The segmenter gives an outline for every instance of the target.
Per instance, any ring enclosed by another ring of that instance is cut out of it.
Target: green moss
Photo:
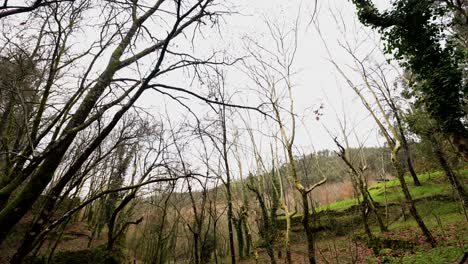
[[[429,217],[434,223],[434,215],[439,216],[450,221],[461,217],[456,203],[447,201],[447,197],[453,196],[453,192],[451,187],[442,171],[437,171],[418,175],[423,186],[413,186],[411,177],[405,177],[409,186],[411,195],[415,201],[427,199],[433,199],[430,204],[417,202],[417,206],[423,212],[419,213],[424,217]],[[399,181],[397,179],[386,182],[378,183],[370,187],[369,191],[374,201],[380,205],[386,204],[390,205],[394,204],[399,206],[405,200],[401,190]],[[356,198],[351,198],[324,205],[316,208],[316,212],[321,213],[329,212],[344,213],[358,204]],[[463,182],[468,182],[468,169],[458,170],[457,173]],[[398,222],[392,228],[399,228],[400,226],[412,226],[413,222],[410,220],[402,223]],[[303,214],[296,214],[292,219],[292,225],[299,223]],[[285,220],[285,216],[278,216],[279,227],[283,228]],[[440,202],[436,206],[433,202]]]
[[[445,177],[444,173],[442,171],[430,172],[432,173],[419,174],[418,176],[423,186],[413,186],[411,177],[404,177],[410,188],[410,192],[414,200],[422,199],[438,195],[452,195],[452,189]],[[404,197],[400,187],[400,183],[397,179],[386,182],[378,183],[370,187],[369,191],[374,201],[380,204],[388,203],[399,203],[404,200]],[[340,211],[345,210],[350,207],[357,204],[357,200],[353,198],[339,201],[318,207],[317,211],[331,210]],[[464,182],[468,180],[468,169],[464,169],[457,172]],[[300,215],[295,216],[300,218]]]
[[[318,212],[326,210],[333,210],[337,211],[344,210],[352,206],[357,205],[357,200],[355,199],[345,199],[347,200],[343,200],[339,201],[326,205],[318,207],[317,210]]]

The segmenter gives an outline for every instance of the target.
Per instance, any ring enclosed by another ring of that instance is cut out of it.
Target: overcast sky
[[[314,5],[314,1],[289,0],[259,0],[253,1],[241,0],[231,7],[236,13],[224,17],[224,22],[220,23],[219,31],[204,31],[203,36],[199,35],[193,49],[196,54],[209,54],[213,51],[223,50],[234,56],[241,56],[246,53],[243,48],[246,38],[250,38],[267,47],[273,45],[264,20],[278,24],[285,28],[293,28],[297,17],[300,18],[298,33],[298,47],[294,66],[296,73],[293,78],[294,87],[293,94],[297,114],[302,117],[298,124],[296,146],[308,153],[314,150],[335,149],[334,143],[324,128],[328,128],[332,134],[339,136],[337,114],[342,118],[345,113],[349,126],[356,126],[356,133],[367,146],[375,146],[381,144],[374,124],[352,90],[337,73],[330,61],[323,42],[318,33],[315,25],[311,22]],[[378,36],[370,34],[368,29],[364,30],[357,20],[354,8],[350,1],[335,0],[331,1],[319,1],[315,19],[334,60],[341,65],[351,64],[351,61],[337,42],[348,40],[353,45],[358,42],[364,52],[376,46]],[[236,93],[232,102],[254,106],[258,103],[255,88],[245,75],[234,69],[229,69],[227,73],[226,89],[231,93]],[[149,93],[140,104],[160,110],[166,105],[173,118],[178,113],[185,114],[186,110],[167,97],[161,102],[161,94]],[[194,111],[201,114],[210,110],[206,104],[192,99],[189,103]],[[311,112],[322,104],[324,106],[323,115],[317,122]],[[179,85],[194,89],[190,84],[190,79],[176,78]],[[251,112],[251,116],[261,119],[261,115]],[[355,141],[351,138],[351,144],[356,145]],[[257,124],[250,124],[255,128]]]

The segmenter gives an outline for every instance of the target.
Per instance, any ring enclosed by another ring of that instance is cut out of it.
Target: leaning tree
[[[468,130],[466,124],[466,113],[468,85],[466,77],[467,47],[468,5],[467,1],[431,0],[402,0],[394,1],[390,9],[385,11],[379,11],[372,1],[366,0],[352,0],[358,11],[358,16],[361,22],[379,30],[385,42],[385,50],[401,63],[404,68],[413,75],[413,80],[409,87],[419,104],[424,104],[428,112],[441,126],[446,135],[450,136],[452,141],[462,155],[468,160]]]
[[[1,49],[1,67],[10,69],[12,74],[0,74],[0,120],[2,141],[0,145],[0,230],[0,244],[7,239],[14,226],[23,218],[40,196],[50,192],[45,201],[52,209],[62,193],[99,149],[103,143],[129,112],[135,111],[135,103],[150,89],[162,95],[169,95],[174,90],[168,90],[168,84],[175,73],[212,64],[220,65],[226,63],[211,53],[206,60],[189,53],[197,49],[195,33],[216,22],[222,8],[214,0],[138,1],[124,1],[66,0],[60,1],[36,1],[30,6],[17,6],[5,1],[0,10],[0,22],[2,26]],[[110,191],[104,191],[91,199],[105,195]],[[130,186],[138,188],[147,182]],[[130,190],[126,185],[118,189]],[[80,152],[74,151],[79,143]],[[180,88],[178,92],[189,91]],[[192,97],[198,93],[191,91]]]

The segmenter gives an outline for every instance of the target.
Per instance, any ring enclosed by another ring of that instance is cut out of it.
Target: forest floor
[[[416,223],[409,214],[407,209],[403,210],[404,199],[398,181],[394,180],[373,185],[369,189],[373,198],[379,205],[379,210],[388,228],[388,232],[380,232],[375,219],[371,218],[371,228],[374,235],[381,243],[378,252],[374,253],[367,243],[360,218],[359,209],[356,205],[356,199],[347,199],[316,208],[317,216],[317,224],[323,231],[318,234],[316,246],[317,263],[422,263],[426,264],[449,263],[459,263],[465,252],[468,252],[468,221],[454,193],[445,176],[441,171],[426,174],[418,175],[423,186],[414,186],[408,177],[407,181],[418,210],[423,219],[437,241],[437,245],[434,249],[426,242]],[[292,253],[293,263],[307,263],[307,245],[303,236],[300,221],[301,215],[296,215],[292,222]],[[264,250],[259,250],[259,263],[269,263],[269,259]],[[468,183],[468,170],[458,171],[466,187]],[[256,263],[253,259],[240,261],[243,264]],[[283,263],[285,252],[280,252],[281,258],[277,263]],[[278,246],[277,252],[281,251],[282,247]]]

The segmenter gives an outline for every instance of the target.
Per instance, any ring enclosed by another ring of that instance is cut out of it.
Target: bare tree
[[[356,60],[357,65],[356,69],[358,73],[360,73],[365,88],[370,94],[371,99],[369,99],[365,96],[364,91],[349,78],[339,65],[332,60],[332,63],[341,75],[360,98],[362,103],[374,120],[385,139],[391,154],[392,163],[396,171],[406,202],[411,214],[414,218],[426,239],[433,247],[436,243],[434,238],[422,219],[417,210],[414,202],[410,193],[404,177],[404,171],[401,165],[398,154],[401,148],[401,134],[397,127],[391,122],[390,117],[384,109],[384,107],[376,92],[376,86],[381,86],[382,84],[377,82],[373,82],[373,79],[369,78],[369,74],[366,67],[361,67],[362,63],[360,60]],[[374,103],[377,109],[373,108]]]
[[[214,21],[219,14],[214,9],[214,0],[157,1],[149,5],[139,1],[98,1],[81,0],[77,1],[36,1],[29,7],[12,6],[6,0],[1,11],[3,17],[8,16],[8,21],[2,20],[11,31],[2,35],[2,49],[13,51],[13,47],[22,47],[21,54],[36,73],[24,83],[32,95],[18,94],[18,100],[5,102],[17,109],[14,115],[2,110],[2,122],[17,119],[20,109],[29,108],[17,128],[22,127],[23,132],[17,134],[13,129],[6,130],[2,127],[3,138],[8,138],[1,150],[9,156],[6,164],[1,163],[0,198],[0,243],[4,241],[16,223],[22,218],[48,186],[52,190],[47,207],[51,208],[66,186],[75,179],[77,172],[88,163],[104,141],[133,107],[142,94],[149,89],[168,94],[164,87],[170,87],[159,81],[163,75],[189,67],[213,63],[209,59],[198,59],[185,53],[176,51],[172,43],[179,40],[185,32],[201,28],[206,21]],[[72,158],[72,150],[79,142],[81,150]],[[88,34],[93,30],[97,38],[83,38],[83,33]],[[78,142],[85,134],[90,136],[86,141]],[[70,170],[62,174],[57,173],[66,167]],[[74,44],[83,39],[87,39],[78,46]],[[161,28],[152,33],[148,28]],[[14,149],[10,147],[14,141],[18,142]],[[128,79],[129,73],[138,77]],[[2,76],[2,84],[9,81]],[[99,25],[98,31],[90,25]],[[96,11],[102,14],[96,17]],[[219,61],[213,64],[225,64]],[[172,59],[166,62],[167,56]],[[21,17],[15,15],[22,12]]]
[[[259,204],[261,217],[261,222],[258,227],[260,236],[262,238],[264,246],[270,259],[271,263],[277,263],[275,253],[276,244],[278,241],[277,215],[280,208],[280,190],[282,189],[281,184],[274,166],[270,168],[266,165],[264,160],[257,145],[252,131],[249,128],[249,132],[253,148],[253,152],[257,168],[256,172],[256,176],[249,174],[247,180],[246,186],[255,196]]]
[[[346,113],[343,113],[343,120],[338,119],[341,132],[345,146],[343,146],[335,136],[333,139],[339,150],[337,154],[347,166],[351,181],[355,190],[356,196],[359,202],[360,196],[362,196],[361,209],[361,216],[362,214],[364,228],[370,241],[374,239],[368,223],[368,218],[369,212],[372,212],[376,218],[381,232],[387,231],[387,227],[385,226],[372,197],[368,189],[367,180],[364,174],[367,169],[367,163],[365,158],[362,153],[363,144],[356,135],[356,140],[359,144],[356,155],[351,155],[351,150],[349,140],[349,136],[350,132],[356,132],[354,131],[349,131],[347,126]],[[327,132],[331,135],[330,131]]]
[[[358,74],[363,84],[357,85],[355,81],[347,74],[343,67],[338,64],[333,58],[332,54],[325,42],[323,35],[318,25],[315,26],[325,46],[330,61],[337,71],[344,79],[349,87],[354,91],[378,127],[386,142],[390,152],[392,164],[396,171],[397,176],[407,204],[411,213],[429,244],[434,247],[436,245],[436,241],[422,219],[417,210],[406,182],[404,175],[405,172],[401,164],[399,156],[403,141],[402,136],[403,130],[399,129],[398,120],[395,124],[391,119],[391,115],[386,110],[385,105],[398,112],[393,112],[395,119],[399,119],[399,109],[397,108],[392,96],[388,94],[389,90],[389,86],[385,77],[379,75],[379,66],[375,69],[366,64],[370,61],[375,48],[367,51],[361,59],[357,52],[357,48],[353,48],[351,44],[345,39],[344,43],[339,43],[344,50],[352,59],[354,65],[350,67],[353,72]]]
[[[24,5],[16,5],[18,4],[13,5],[8,1],[10,0],[4,0],[2,6],[0,6],[0,19],[3,19],[7,17],[17,15],[23,13],[27,13],[32,12],[42,7],[46,7],[55,4],[59,4],[62,2],[71,2],[75,0],[37,0],[36,0],[31,3],[28,6],[26,2]]]
[[[295,188],[301,196],[303,209],[302,223],[306,234],[308,247],[308,258],[310,263],[316,263],[314,242],[314,232],[311,225],[310,211],[311,207],[309,202],[308,195],[316,188],[326,182],[326,178],[308,186],[304,186],[298,173],[295,162],[294,149],[294,143],[296,131],[296,115],[294,111],[294,103],[292,93],[293,86],[292,79],[294,73],[292,69],[297,48],[297,35],[299,19],[298,17],[292,30],[286,29],[274,23],[267,22],[271,38],[274,43],[275,50],[271,51],[267,48],[253,41],[249,42],[249,53],[257,65],[246,65],[248,75],[256,85],[264,93],[263,97],[267,99],[267,103],[270,107],[279,130],[281,140],[287,159],[288,176],[292,179]],[[282,106],[281,100],[285,98],[289,101],[286,108]],[[267,60],[268,56],[272,56],[271,62]],[[263,54],[263,50],[267,55]]]
[[[227,122],[229,121],[228,117],[227,106],[230,100],[226,90],[225,81],[225,74],[219,70],[212,85],[214,89],[215,97],[222,103],[217,111],[218,116],[219,128],[221,131],[220,139],[216,142],[213,137],[210,137],[219,153],[223,164],[225,176],[223,179],[224,185],[226,189],[227,203],[227,213],[228,231],[231,263],[236,264],[235,244],[234,240],[233,223],[234,214],[233,209],[233,201],[231,184],[232,178],[229,160],[230,150],[231,143],[228,140],[228,126]]]

